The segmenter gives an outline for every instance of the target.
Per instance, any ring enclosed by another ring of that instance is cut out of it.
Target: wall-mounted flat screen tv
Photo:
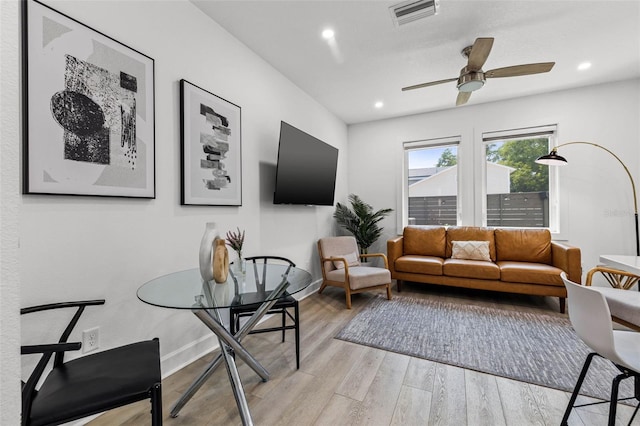
[[[321,205],[333,205],[334,199],[338,154],[338,149],[285,122],[281,122],[274,199],[274,204]]]

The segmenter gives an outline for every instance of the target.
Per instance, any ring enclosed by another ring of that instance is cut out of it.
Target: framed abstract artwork
[[[62,194],[149,198],[155,198],[155,153],[154,60],[147,56],[35,0],[27,0],[23,6],[23,85],[24,163],[23,194]]]
[[[234,104],[207,91],[185,80],[180,80],[181,161],[182,176],[181,195],[181,205],[201,205],[240,206],[242,202],[241,132],[241,108]]]

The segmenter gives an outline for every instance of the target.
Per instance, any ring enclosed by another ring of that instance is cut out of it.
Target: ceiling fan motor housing
[[[485,76],[483,70],[469,70],[466,65],[461,71],[457,83],[457,87],[459,91],[464,92],[472,92],[479,89],[484,85],[485,81]]]

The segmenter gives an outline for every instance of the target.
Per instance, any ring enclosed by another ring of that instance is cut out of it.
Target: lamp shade
[[[549,165],[553,165],[562,166],[568,164],[567,160],[563,157],[557,154],[557,152],[554,148],[549,154],[542,156],[535,160],[535,163],[540,164]]]

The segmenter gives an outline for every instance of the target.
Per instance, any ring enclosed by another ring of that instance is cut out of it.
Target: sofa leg
[[[397,290],[399,292],[401,292],[402,282],[403,281],[398,279],[396,280]]]
[[[565,312],[565,305],[566,299],[564,297],[560,297],[559,299],[560,309],[560,313],[564,314]]]

